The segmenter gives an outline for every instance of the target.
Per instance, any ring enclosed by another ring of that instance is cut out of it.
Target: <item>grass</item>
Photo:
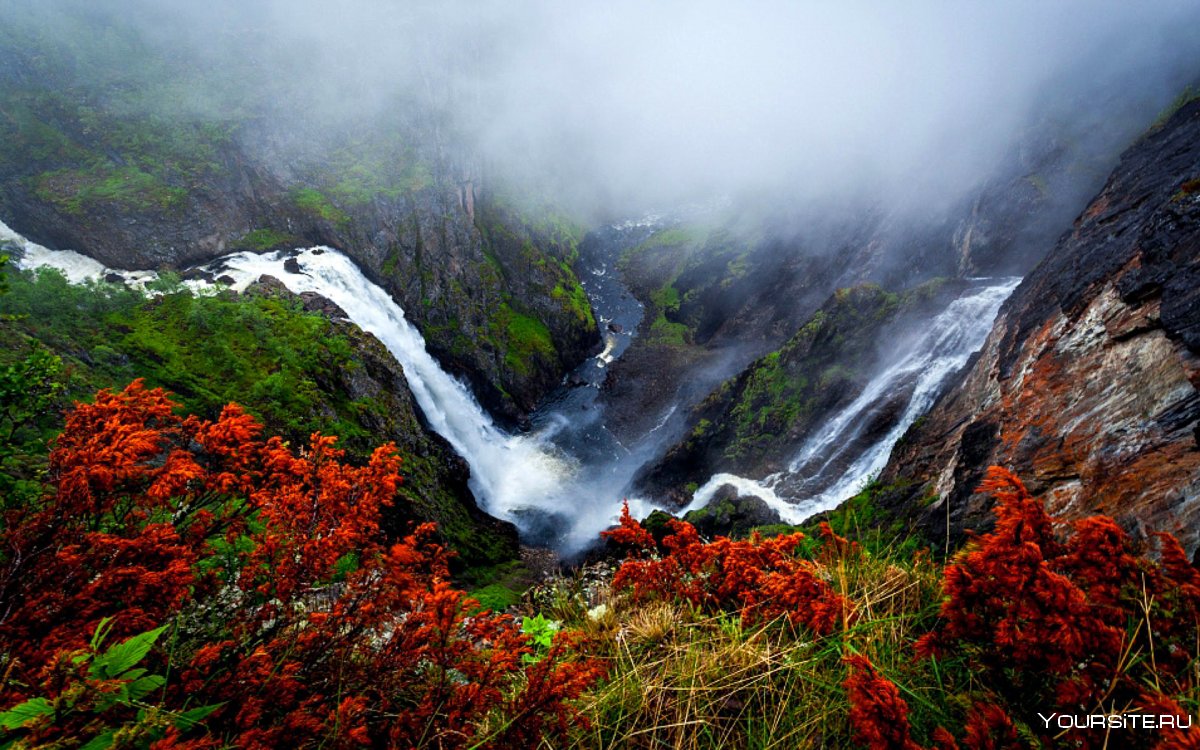
[[[855,600],[861,618],[841,632],[822,638],[796,630],[783,621],[745,627],[736,616],[703,614],[684,602],[664,601],[637,603],[604,587],[585,597],[569,594],[581,581],[566,579],[557,584],[567,592],[556,597],[555,617],[564,620],[564,626],[582,629],[593,640],[589,652],[602,654],[610,663],[610,678],[582,698],[590,727],[577,733],[571,748],[812,748],[851,745],[847,703],[841,684],[847,675],[841,659],[846,653],[863,653],[905,692],[918,736],[950,721],[956,710],[937,689],[937,661],[911,659],[911,642],[931,625],[940,599],[940,569],[923,556],[913,556],[898,548],[880,548],[878,553],[848,559],[826,568],[827,579],[837,591]]]

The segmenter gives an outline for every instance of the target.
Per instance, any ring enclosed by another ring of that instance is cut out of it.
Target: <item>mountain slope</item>
[[[242,61],[247,80],[212,79],[182,51],[167,53],[146,42],[127,20],[100,9],[80,21],[95,25],[102,42],[85,35],[67,42],[31,25],[7,24],[0,31],[0,218],[25,236],[53,248],[77,250],[117,269],[183,268],[238,249],[258,251],[324,244],[341,248],[404,307],[444,366],[471,381],[482,402],[511,421],[522,418],[599,339],[589,307],[573,267],[581,230],[547,207],[511,198],[483,175],[469,149],[441,130],[435,104],[421,100],[398,102],[391,116],[348,116],[335,128],[302,118],[272,99],[272,90],[250,86],[252,62]]]

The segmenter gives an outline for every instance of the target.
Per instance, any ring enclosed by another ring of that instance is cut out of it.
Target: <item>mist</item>
[[[264,142],[292,138],[312,142],[363,121],[380,128],[412,121],[473,170],[595,213],[632,211],[721,195],[773,195],[792,203],[854,199],[918,205],[945,204],[982,179],[1018,142],[1027,128],[1048,118],[1105,124],[1118,149],[1200,72],[1200,7],[1193,2],[1060,2],[841,4],[674,2],[653,3],[419,2],[280,0],[148,0],[101,2],[16,0],[5,5],[5,21],[78,49],[72,35],[101,45],[107,28],[134,27],[147,47],[187,72],[175,85],[188,89],[173,105],[210,118],[235,117],[254,121]],[[79,70],[116,81],[137,73],[138,59],[89,61],[81,51]]]

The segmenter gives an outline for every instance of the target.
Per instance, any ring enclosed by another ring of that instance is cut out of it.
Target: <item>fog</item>
[[[1118,112],[1134,121],[1117,135],[1126,139],[1152,119],[1200,69],[1200,5],[1186,1],[1137,3],[1088,1],[965,3],[630,2],[443,1],[439,2],[275,0],[6,0],[3,21],[37,30],[49,39],[83,35],[100,45],[106,24],[137,27],[149,47],[165,53],[189,72],[187,106],[209,116],[256,116],[269,134],[305,133],[355,122],[418,119],[446,147],[488,174],[599,207],[629,210],[721,195],[772,192],[794,200],[850,196],[909,202],[948,202],[987,173],[1033,123]],[[90,69],[89,75],[126,75],[119,61]]]

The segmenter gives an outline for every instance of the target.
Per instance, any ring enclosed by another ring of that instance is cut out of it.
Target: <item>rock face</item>
[[[1191,552],[1200,542],[1200,208],[1200,103],[1194,99],[1127,151],[1099,195],[1005,304],[980,354],[961,380],[898,445],[881,480],[909,485],[884,501],[896,512],[915,519],[935,536],[956,535],[966,528],[983,529],[989,524],[988,499],[972,494],[987,466],[995,463],[1015,470],[1055,513],[1076,517],[1097,512],[1111,514],[1133,531],[1167,530],[1177,534]],[[930,506],[919,500],[931,492],[940,498]]]
[[[782,522],[779,515],[762,500],[753,496],[739,496],[735,488],[729,485],[724,485],[718,490],[705,508],[688,513],[683,519],[694,525],[700,534],[710,538],[720,535],[734,537],[743,537],[749,535],[754,528]]]

